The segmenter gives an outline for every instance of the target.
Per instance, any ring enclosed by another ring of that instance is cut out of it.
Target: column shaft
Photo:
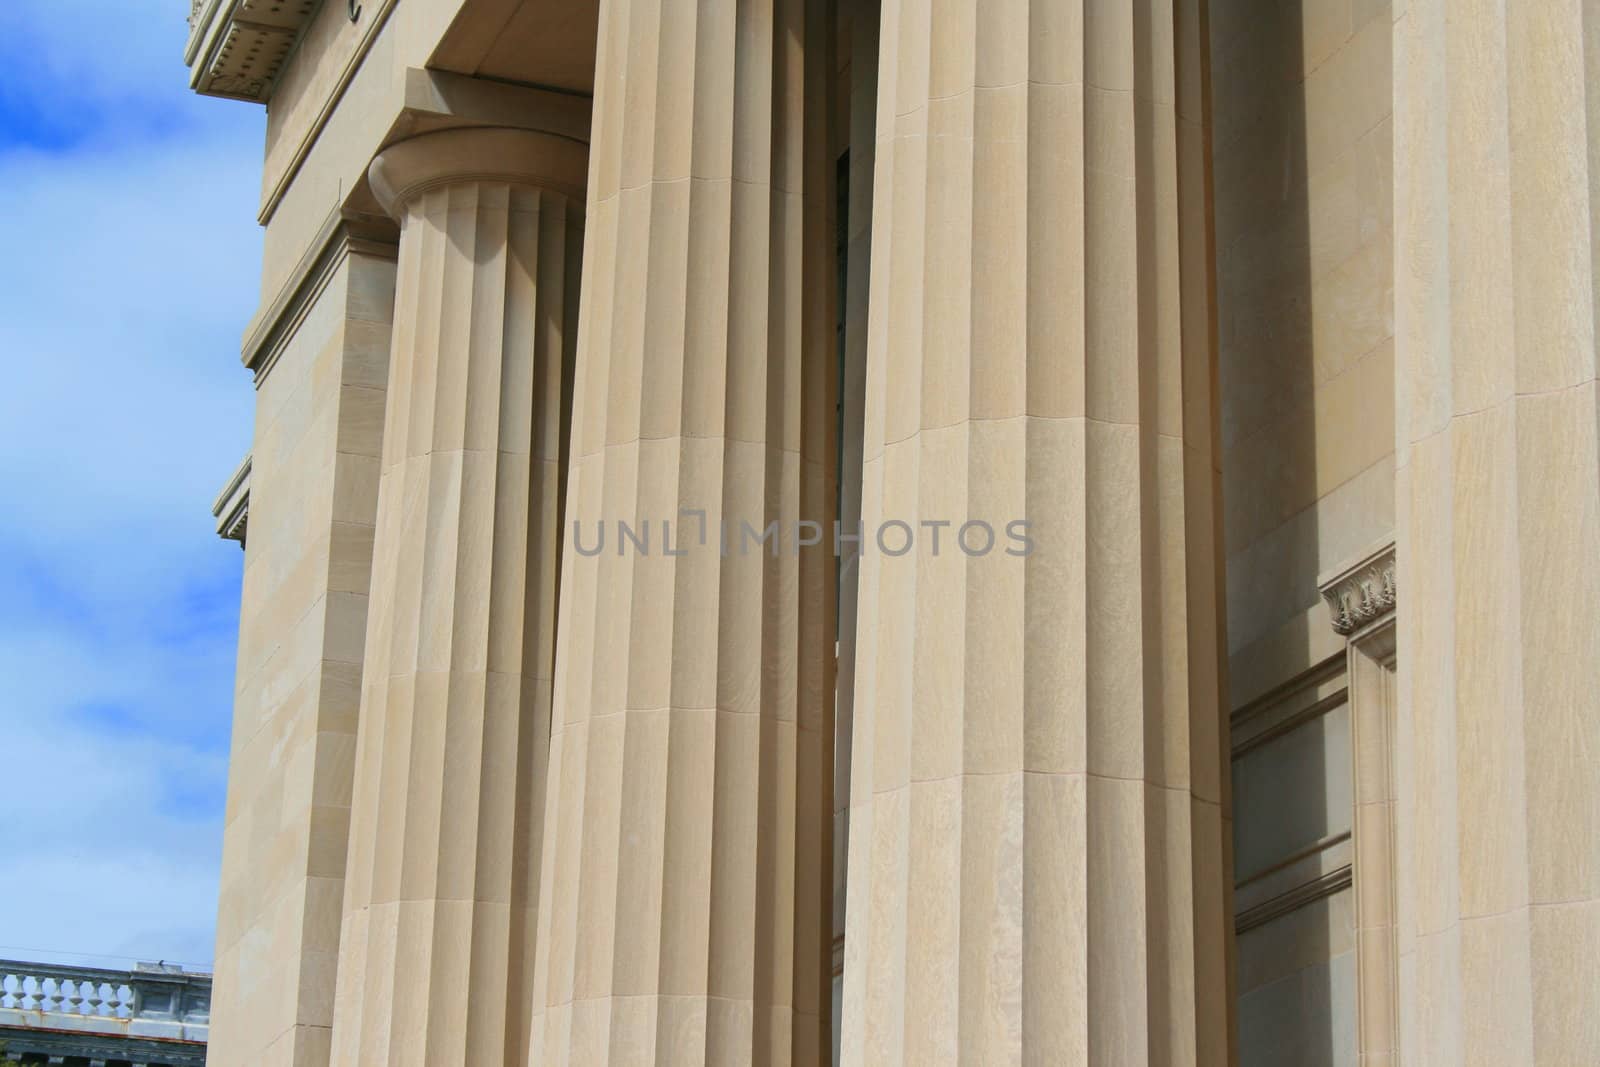
[[[1401,1043],[1406,1064],[1600,1063],[1600,777],[1594,764],[1600,733],[1600,429],[1596,390],[1596,194],[1600,187],[1600,11],[1578,0],[1411,0],[1396,22],[1395,86],[1398,552],[1399,573],[1399,765]]]
[[[885,521],[915,528],[915,550],[898,557],[869,542],[861,576],[854,705],[843,1051],[845,1064],[1224,1064],[1229,1062],[1228,859],[1222,722],[1215,389],[1202,0],[883,2],[862,507],[869,538]],[[1032,554],[1006,534],[1014,520],[1028,520]]]
[[[518,131],[458,131],[417,139],[388,150],[373,167],[374,186],[392,195],[403,226],[361,715],[334,1026],[334,1064],[476,1064],[522,1062],[528,1031],[553,651],[564,441],[581,247],[583,146]],[[552,152],[571,185],[545,188],[490,176],[520,151]]]
[[[601,7],[592,183],[574,402],[573,445],[557,662],[532,1061],[539,1063],[816,1063],[826,1054],[834,577],[827,536],[834,500],[831,170],[817,167],[814,147],[827,116],[826,51],[812,52],[832,5],[780,0],[735,5],[706,1],[615,0]],[[802,518],[823,523],[823,544],[795,554],[794,525]],[[753,540],[776,522],[777,545]]]

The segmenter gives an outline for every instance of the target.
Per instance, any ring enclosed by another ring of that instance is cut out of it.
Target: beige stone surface
[[[1395,751],[1398,735],[1394,621],[1392,616],[1353,637],[1349,660],[1353,731],[1355,843],[1354,886],[1356,905],[1360,1057],[1363,1065],[1389,1065],[1400,1055],[1400,999],[1398,911],[1398,794]]]
[[[833,7],[790,0],[759,6],[696,2],[668,11],[644,0],[618,0],[602,10],[568,512],[591,544],[600,523],[649,523],[652,552],[610,541],[599,555],[568,553],[562,584],[531,1063],[817,1063],[828,1048],[834,571],[828,544],[796,553],[790,526],[802,517],[828,525],[834,512],[834,308],[833,159],[827,148]],[[759,530],[775,519],[782,531],[779,551],[739,550],[740,522]],[[718,551],[721,524],[733,530],[733,551]],[[676,555],[666,555],[660,537],[670,521]],[[704,542],[685,509],[704,512]]]
[[[583,229],[581,200],[587,154],[579,143],[519,130],[454,130],[398,143],[373,161],[373,186],[402,223],[372,585],[336,998],[331,1063],[436,1065],[519,1062],[526,1056],[543,818],[563,482]]]
[[[841,423],[841,463],[840,524],[845,531],[860,528],[865,393],[869,315],[869,304],[881,7],[879,0],[850,0],[840,8],[850,47],[846,129],[849,156],[845,291],[839,295],[844,310],[843,365],[839,415]],[[858,591],[861,572],[860,551],[852,546],[840,555],[838,660],[835,709],[836,769],[834,785],[833,936],[838,971],[834,979],[836,995],[842,999],[842,959],[846,923],[851,751],[857,651]],[[837,1012],[833,1021],[836,1058],[842,1016]]]
[[[1319,604],[1316,576],[1393,531],[1393,241],[1390,11],[1387,4],[1308,0],[1262,7],[1247,0],[1212,0],[1218,298],[1229,635],[1237,675],[1252,670],[1250,647],[1298,624],[1297,615]],[[1317,662],[1308,644],[1282,665],[1279,682]]]
[[[956,0],[720,1],[366,0],[361,18],[323,4],[274,88],[263,169],[264,303],[245,345],[259,388],[218,939],[213,1063],[819,1063],[834,1040],[845,1063],[1163,1063],[1600,1063],[1600,625],[1600,414],[1594,322],[1595,17],[1576,0]],[[1318,576],[1399,531],[1399,676],[1343,643],[1318,596]],[[791,522],[829,521],[866,519],[869,557],[839,574],[825,544],[793,555]],[[781,524],[780,553],[717,551],[720,521]],[[845,291],[836,293],[835,165],[850,150]],[[991,521],[999,550],[972,558],[955,541],[966,519]],[[891,557],[869,541],[881,521],[909,523],[915,548]],[[1027,517],[1035,553],[1005,556],[1004,522]],[[612,538],[598,557],[571,550],[571,519]],[[1231,728],[1244,804],[1236,842],[1226,766]],[[619,553],[617,519],[647,530],[651,552]],[[1264,920],[1260,908],[1313,882],[1322,894]],[[381,202],[406,220],[397,278]],[[1234,989],[1234,874],[1247,943]]]
[[[258,393],[233,732],[217,925],[217,951],[209,1055],[218,1064],[269,1063],[308,1067],[326,1065],[355,741],[382,425],[372,414],[383,410],[395,263],[371,252],[355,253],[335,234],[336,259],[320,289],[308,295],[294,328],[280,337],[276,369]]]
[[[1391,10],[1384,0],[1310,0],[1264,5],[1245,0],[1211,0],[1222,460],[1233,742],[1239,753],[1244,719],[1309,676],[1346,661],[1345,641],[1330,628],[1317,579],[1392,533],[1395,519]],[[1349,914],[1367,869],[1347,835],[1361,823],[1352,804],[1349,750],[1352,710],[1338,712],[1336,733],[1319,738],[1302,726],[1292,747],[1243,755],[1234,766],[1250,787],[1238,795],[1240,909],[1298,904],[1298,908],[1240,939],[1240,968],[1255,968],[1270,937],[1293,941],[1303,969],[1241,999],[1239,1011],[1241,1062],[1276,1063],[1292,1052],[1299,1063],[1354,1063],[1361,1054],[1359,971]],[[1297,861],[1255,881],[1262,842],[1252,828],[1286,819],[1315,813],[1327,833],[1316,855],[1355,857],[1356,893],[1347,891],[1338,939],[1302,930],[1305,894],[1327,890],[1329,873]]]
[[[1229,1063],[1226,821],[1220,678],[1221,603],[1202,5],[885,3],[880,50],[862,506],[869,531],[888,520],[953,523],[937,555],[925,528],[907,555],[868,554],[861,573],[854,707],[843,1041],[844,1063]],[[1032,556],[968,555],[953,543],[963,522],[1031,519]]]
[[[1600,742],[1600,634],[1591,608],[1600,592],[1600,452],[1597,447],[1593,216],[1595,141],[1585,122],[1600,85],[1586,59],[1595,26],[1581,5],[1516,2],[1492,6],[1412,0],[1396,23],[1397,408],[1399,463],[1399,763],[1401,1050],[1406,1063],[1582,1063],[1600,1060],[1600,958],[1587,948],[1600,939],[1600,784],[1589,756]]]

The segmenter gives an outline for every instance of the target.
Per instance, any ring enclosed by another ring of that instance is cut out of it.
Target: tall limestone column
[[[832,159],[816,156],[827,122],[831,4],[788,1],[613,0],[601,6],[591,178],[554,701],[532,1064],[817,1064],[827,1053],[834,570],[830,542],[835,489]],[[796,554],[798,522],[818,522],[821,542]]]
[[[586,147],[568,139],[520,130],[480,129],[432,133],[386,148],[369,171],[374,191],[402,223],[392,352],[335,1011],[332,1064],[463,1065],[522,1062],[528,1030],[552,668],[562,478],[581,255]]]
[[[861,578],[852,764],[843,1045],[844,1064],[1228,1064],[1230,862],[1221,692],[1222,628],[1203,0],[884,0],[881,44],[863,491],[868,547]],[[1006,527],[1026,520],[1030,555],[1019,540]]]
[[[1600,232],[1600,11],[1582,0],[1408,0],[1396,22],[1395,77],[1398,605],[1401,1044],[1405,1064],[1600,1064],[1600,769],[1600,408],[1597,404],[1597,242]]]

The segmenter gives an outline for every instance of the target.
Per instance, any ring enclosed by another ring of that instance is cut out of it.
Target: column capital
[[[369,167],[368,176],[374,194],[387,212],[399,219],[407,202],[428,190],[442,186],[477,181],[502,182],[552,190],[582,202],[586,187],[588,151],[584,144],[555,134],[507,127],[464,127],[429,133],[391,144],[378,153]]]
[[[1397,601],[1398,585],[1396,575],[1394,541],[1388,539],[1353,561],[1321,576],[1318,583],[1320,592],[1328,606],[1333,629],[1342,636],[1349,636],[1368,624],[1393,612]]]

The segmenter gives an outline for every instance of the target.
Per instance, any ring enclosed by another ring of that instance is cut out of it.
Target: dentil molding
[[[184,59],[191,70],[191,88],[201,94],[265,103],[293,47],[319,7],[320,0],[191,0],[190,31]]]

